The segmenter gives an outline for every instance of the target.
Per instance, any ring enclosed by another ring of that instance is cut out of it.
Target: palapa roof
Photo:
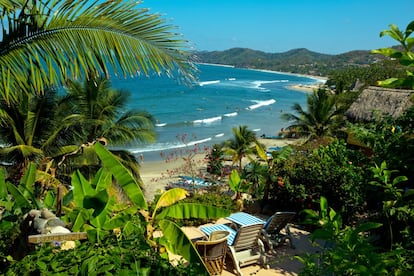
[[[386,115],[396,118],[400,116],[409,108],[413,105],[414,94],[414,90],[394,89],[370,86],[362,91],[359,96],[346,112],[345,114],[350,120],[357,121],[369,121],[381,119]]]

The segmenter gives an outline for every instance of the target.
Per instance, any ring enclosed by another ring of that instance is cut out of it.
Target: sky
[[[379,33],[384,30],[388,29],[390,24],[394,24],[404,31],[409,23],[414,20],[414,0],[286,0],[144,0],[140,7],[150,8],[150,13],[159,13],[166,19],[168,24],[175,25],[196,50],[203,51],[225,50],[236,47],[248,48],[271,53],[279,53],[298,48],[306,48],[312,51],[328,54],[339,54],[354,50],[369,50],[397,45],[397,42],[388,37],[380,38]]]

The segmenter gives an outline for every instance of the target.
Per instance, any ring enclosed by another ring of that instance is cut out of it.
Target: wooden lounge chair
[[[227,240],[231,232],[225,231],[215,231],[211,233],[208,241],[196,241],[195,246],[197,250],[202,258],[207,269],[211,275],[221,275],[225,261],[227,245]]]
[[[291,248],[295,248],[292,241],[292,238],[289,227],[289,223],[293,220],[296,215],[296,212],[277,212],[269,218],[265,224],[262,231],[262,236],[263,240],[273,253],[276,253],[274,248],[282,244],[286,241],[289,240]],[[284,234],[282,231],[284,228]]]
[[[264,246],[263,242],[259,238],[263,227],[263,223],[257,223],[240,227],[234,239],[233,245],[228,245],[229,251],[228,253],[231,257],[238,275],[242,275],[240,267],[248,265],[255,263],[260,263],[263,267],[268,268],[266,261]]]

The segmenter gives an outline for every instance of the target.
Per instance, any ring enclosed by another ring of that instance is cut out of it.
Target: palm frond
[[[14,88],[19,87],[27,91],[33,91],[43,92],[45,88],[53,84],[62,84],[69,79],[75,79],[85,76],[89,78],[104,74],[109,77],[112,72],[119,77],[131,77],[142,74],[149,75],[153,72],[159,74],[164,73],[170,76],[180,75],[184,81],[192,82],[196,71],[190,52],[190,47],[187,41],[174,31],[175,27],[166,23],[164,19],[158,14],[149,14],[147,9],[139,8],[140,3],[133,1],[107,1],[103,3],[84,1],[67,1],[63,0],[47,1],[36,1],[15,1],[19,3],[28,2],[27,6],[19,5],[11,10],[12,5],[8,5],[9,9],[2,7],[3,15],[1,22],[3,29],[3,39],[0,44],[0,74],[3,78],[0,83],[0,89],[5,99],[12,99]],[[30,81],[24,83],[28,75]]]

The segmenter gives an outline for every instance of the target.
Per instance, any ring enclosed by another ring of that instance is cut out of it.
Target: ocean
[[[198,145],[202,147],[220,143],[233,137],[232,128],[245,125],[259,135],[274,136],[283,128],[290,124],[281,119],[281,113],[286,112],[292,112],[291,108],[294,103],[298,103],[305,107],[306,101],[306,93],[288,89],[287,86],[298,84],[312,84],[321,80],[302,76],[259,70],[235,68],[227,66],[200,64],[199,82],[190,87],[180,84],[176,80],[162,76],[142,77],[127,79],[112,79],[112,87],[129,91],[131,96],[128,108],[149,111],[156,119],[157,142],[150,144],[131,144],[124,147],[138,156],[142,156],[147,160],[153,161],[163,159],[162,154]]]

